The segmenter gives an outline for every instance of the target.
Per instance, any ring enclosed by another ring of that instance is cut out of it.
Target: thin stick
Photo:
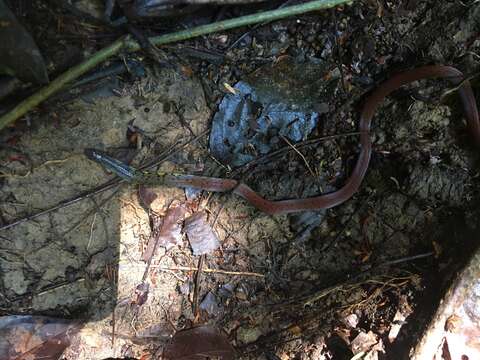
[[[397,264],[408,262],[428,257],[434,256],[436,254],[433,252],[429,252],[421,254],[420,254],[401,258],[385,262],[374,266],[375,268]]]
[[[94,225],[96,220],[97,212],[95,212],[93,218],[90,229],[90,233],[89,240],[87,244],[86,250],[88,251],[91,245],[92,239],[93,239]]]
[[[8,300],[10,302],[17,302],[26,298],[31,298],[34,296],[41,296],[58,289],[66,287],[76,283],[84,282],[86,278],[80,277],[79,278],[72,280],[74,281],[67,280],[59,282],[59,283],[48,285],[38,292],[34,290],[18,296]]]
[[[199,307],[199,303],[198,298],[199,300],[200,286],[202,276],[203,266],[203,265],[206,255],[201,255],[198,262],[198,266],[196,270],[195,283],[193,299],[193,311],[195,322],[199,319],[200,315]]]
[[[243,276],[257,277],[264,278],[265,276],[264,274],[252,272],[232,271],[218,269],[202,268],[202,272],[206,273],[210,273],[226,275]],[[198,271],[198,268],[192,267],[180,266],[172,267],[168,267],[157,265],[152,265],[151,267],[159,271],[180,271],[185,272]]]
[[[339,5],[352,3],[356,0],[315,0],[302,4],[290,6],[283,8],[240,17],[200,26],[190,29],[150,38],[150,42],[154,45],[158,46],[166,44],[185,40],[212,33],[264,22],[268,22],[302,14],[309,12],[331,8]],[[9,112],[0,118],[0,130],[1,130],[37,106],[51,96],[79,77],[116,54],[123,50],[132,52],[140,50],[140,45],[136,41],[126,37],[122,37],[107,47],[99,51],[83,62],[70,69],[51,82],[51,83],[23,101],[16,106]]]
[[[103,184],[96,188],[85,193],[82,193],[72,198],[59,203],[49,208],[16,220],[8,224],[4,225],[0,227],[0,231],[9,229],[15,226],[23,223],[37,218],[43,215],[45,215],[63,208],[71,206],[83,200],[93,197],[118,185],[125,181],[121,179],[115,179]]]
[[[304,295],[296,296],[279,303],[266,303],[259,306],[283,306],[297,303],[310,304],[328,295],[334,291],[344,291],[369,282],[371,283],[378,278],[383,279],[387,277],[390,278],[380,283],[386,285],[395,280],[407,280],[417,275],[412,274],[402,277],[394,277],[384,274],[377,275],[371,279],[363,280],[358,280],[368,273],[372,273],[382,267],[394,264],[404,263],[433,256],[433,252],[425,253],[393,260],[352,273],[347,273],[341,277],[339,281],[334,285],[322,288],[311,293]]]
[[[287,138],[282,135],[280,135],[283,140],[299,155],[305,164],[310,173],[311,173],[312,177],[317,178],[317,176],[315,172],[313,170],[305,157]]]
[[[115,345],[116,325],[115,305],[114,304],[112,311],[112,332],[111,345],[112,349],[113,349]],[[112,288],[115,288],[115,286],[118,282],[117,281],[118,275],[118,271],[115,271],[114,269],[112,279]]]
[[[237,168],[232,172],[232,176],[240,173],[244,173],[252,167],[271,159],[284,153],[293,150],[291,147],[287,146],[271,152],[260,157]],[[357,136],[361,134],[361,132],[349,132],[351,133],[346,133],[330,135],[303,141],[295,144],[295,148],[298,149],[321,142],[339,138],[353,136]]]

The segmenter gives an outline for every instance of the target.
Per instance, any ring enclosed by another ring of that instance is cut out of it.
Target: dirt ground
[[[455,93],[446,93],[449,84],[430,80],[404,88],[386,100],[373,121],[374,151],[368,174],[358,194],[344,204],[329,210],[284,216],[268,216],[232,194],[202,193],[192,202],[183,189],[151,188],[157,196],[149,213],[141,204],[137,187],[124,183],[0,232],[0,314],[37,314],[74,319],[89,319],[81,334],[63,356],[67,359],[105,359],[111,357],[156,358],[174,331],[199,323],[212,323],[226,332],[240,359],[349,359],[362,351],[367,359],[406,359],[448,281],[474,247],[480,212],[478,152],[470,142]],[[91,191],[115,177],[83,155],[86,148],[102,149],[136,166],[161,159],[159,170],[241,179],[270,199],[305,197],[340,187],[352,168],[358,148],[355,130],[363,99],[378,83],[400,70],[433,63],[454,65],[471,77],[477,94],[480,65],[480,4],[475,1],[362,1],[340,8],[318,12],[252,28],[218,33],[164,48],[168,65],[155,63],[147,54],[124,54],[104,66],[120,63],[136,64],[126,73],[66,89],[0,135],[0,221],[6,224]],[[307,139],[336,136],[295,150],[286,142],[278,142],[280,154],[248,167],[233,168],[210,153],[209,134],[220,101],[239,80],[252,82],[258,78],[285,83],[293,102],[307,101],[321,116]],[[54,75],[113,40],[122,32],[90,24],[49,3],[22,2],[21,17],[32,31]],[[200,280],[195,276],[200,256],[194,256],[185,234],[176,246],[157,249],[147,274],[149,297],[142,306],[134,303],[137,286],[143,282],[146,264],[142,257],[151,234],[151,212],[164,216],[172,201],[191,202],[191,213],[204,212],[222,246],[205,257]],[[249,7],[209,10],[181,20],[187,26],[249,12]],[[126,135],[130,122],[142,130],[142,143],[133,148]],[[167,21],[141,26],[147,31],[172,31],[176,28]],[[285,76],[292,68],[309,76]],[[200,302],[199,317],[191,307]]]

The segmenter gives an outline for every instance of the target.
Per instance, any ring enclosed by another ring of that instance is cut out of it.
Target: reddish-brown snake
[[[402,86],[418,80],[436,78],[445,78],[458,87],[458,92],[464,108],[469,130],[475,142],[480,146],[480,126],[478,110],[470,83],[464,79],[462,72],[450,66],[432,65],[417,68],[403,72],[393,76],[378,86],[366,100],[360,117],[359,126],[361,149],[355,168],[343,187],[337,191],[327,194],[308,198],[271,201],[264,198],[254,191],[247,185],[236,180],[189,175],[168,175],[141,173],[93,150],[88,151],[87,155],[92,159],[111,169],[131,182],[154,185],[162,185],[178,187],[191,187],[208,191],[219,192],[226,192],[230,191],[242,197],[259,210],[272,215],[279,214],[285,214],[310,210],[327,209],[338,205],[351,198],[359,188],[368,168],[372,150],[372,144],[370,136],[370,129],[373,116],[378,107],[388,95]]]

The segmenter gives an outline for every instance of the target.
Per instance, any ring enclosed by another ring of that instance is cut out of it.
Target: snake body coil
[[[231,179],[215,178],[190,175],[158,175],[144,174],[101,153],[92,150],[88,150],[87,156],[103,165],[129,181],[153,185],[163,185],[177,187],[191,187],[216,192],[224,192],[231,191],[243,198],[258,209],[269,214],[285,214],[310,210],[327,209],[338,205],[349,199],[357,192],[366,173],[371,158],[372,146],[370,131],[372,119],[378,107],[388,95],[402,86],[418,80],[437,78],[445,78],[458,87],[458,92],[462,102],[469,130],[475,142],[480,146],[480,126],[478,110],[470,84],[459,70],[449,66],[433,65],[420,67],[397,74],[380,84],[367,99],[363,107],[359,123],[361,150],[355,168],[343,187],[334,192],[309,198],[272,201],[265,199],[245,184]]]

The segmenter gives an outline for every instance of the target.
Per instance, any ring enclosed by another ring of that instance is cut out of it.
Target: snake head
[[[134,168],[108,155],[104,151],[88,148],[84,150],[85,155],[91,160],[96,162],[117,175],[122,178],[128,181],[134,181],[138,176],[139,172]]]

